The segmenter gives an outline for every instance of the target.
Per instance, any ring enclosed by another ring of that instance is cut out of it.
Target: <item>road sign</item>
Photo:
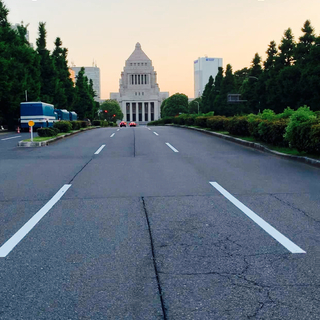
[[[31,120],[31,121],[28,122],[28,125],[31,127],[33,127],[35,123]]]

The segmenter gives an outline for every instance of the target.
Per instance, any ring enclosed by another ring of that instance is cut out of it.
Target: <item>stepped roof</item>
[[[127,61],[151,61],[148,57],[143,51],[139,42],[138,42],[135,47],[135,49],[128,59]]]

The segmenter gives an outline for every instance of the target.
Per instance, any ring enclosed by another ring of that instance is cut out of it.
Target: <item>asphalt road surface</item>
[[[201,319],[320,319],[320,169],[238,145],[200,132],[171,127],[140,127],[134,128],[100,128],[75,135],[42,148],[17,148],[17,141],[23,138],[2,139],[18,136],[13,133],[0,134],[0,320],[77,319],[168,319],[172,320]]]

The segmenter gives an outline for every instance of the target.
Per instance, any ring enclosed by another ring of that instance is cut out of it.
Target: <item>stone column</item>
[[[145,119],[145,111],[144,102],[142,102],[142,120],[144,123]]]
[[[148,121],[151,121],[151,102],[148,102]]]

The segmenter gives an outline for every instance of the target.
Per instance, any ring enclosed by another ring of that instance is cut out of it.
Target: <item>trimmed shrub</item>
[[[259,118],[252,118],[252,119],[248,121],[248,126],[250,135],[257,139],[260,139],[259,128],[260,122],[264,121]]]
[[[54,123],[53,127],[58,129],[59,130],[61,131],[59,132],[64,132],[66,133],[71,131],[72,129],[72,124],[68,121],[59,121]]]
[[[224,116],[214,116],[209,118],[208,118],[206,122],[206,127],[210,128],[211,130],[218,131],[222,131],[226,128],[224,128],[224,124],[226,117]]]
[[[313,153],[320,154],[320,123],[316,124],[311,126],[310,139],[309,152]]]
[[[202,116],[198,116],[197,118],[196,116],[194,123],[196,126],[200,126],[201,127],[206,128],[206,125],[208,124],[206,124],[208,117]]]
[[[72,121],[70,122],[72,126],[72,130],[80,130],[81,126],[81,125],[80,121]]]
[[[37,129],[37,134],[38,132],[39,137],[49,137],[56,136],[57,134],[56,130],[58,129],[46,127],[45,128],[41,128]]]
[[[231,118],[228,124],[228,129],[229,133],[233,135],[244,136],[248,136],[250,135],[249,128],[249,123],[246,117],[242,116],[238,117],[235,117]]]
[[[260,122],[258,126],[258,130],[259,138],[263,141],[270,144],[277,146],[288,146],[288,143],[284,138],[285,131],[288,123],[289,122],[283,119],[282,120],[272,121],[265,120]]]
[[[99,120],[93,120],[92,124],[94,125],[92,126],[101,126],[101,121]]]
[[[81,127],[82,128],[87,128],[89,124],[87,121],[80,121]]]

